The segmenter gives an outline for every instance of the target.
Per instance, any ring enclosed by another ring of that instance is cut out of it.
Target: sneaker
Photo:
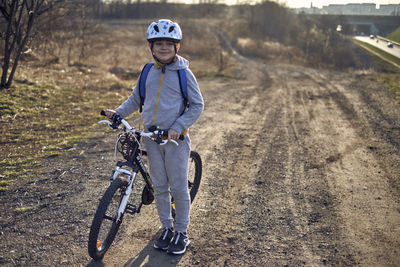
[[[174,235],[173,230],[172,228],[164,228],[160,236],[154,245],[154,248],[162,250],[167,250]]]
[[[170,244],[168,248],[167,253],[178,255],[185,253],[187,247],[190,243],[186,233],[182,232],[176,232],[173,239]]]

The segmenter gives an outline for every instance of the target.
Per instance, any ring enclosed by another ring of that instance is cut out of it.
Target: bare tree
[[[21,55],[28,40],[33,26],[37,18],[37,17],[51,9],[54,5],[63,1],[64,0],[56,0],[52,1],[48,0],[0,0],[0,10],[3,17],[0,17],[0,21],[5,27],[0,29],[1,38],[4,40],[4,51],[2,63],[2,74],[0,82],[0,90],[10,87]]]

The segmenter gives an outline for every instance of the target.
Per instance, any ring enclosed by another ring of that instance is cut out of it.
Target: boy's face
[[[163,40],[158,40],[153,43],[153,48],[152,52],[159,61],[163,63],[167,63],[171,61],[171,60],[175,55],[175,49],[174,47],[175,43],[171,41]],[[177,44],[177,52],[179,49],[179,44]]]

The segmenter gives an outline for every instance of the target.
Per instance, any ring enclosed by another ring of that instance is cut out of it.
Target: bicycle
[[[147,132],[142,131],[132,128],[126,120],[115,114],[113,117],[113,124],[107,120],[98,121],[101,123],[107,123],[113,129],[122,129],[116,142],[114,156],[116,156],[117,151],[121,153],[124,159],[117,162],[115,168],[112,172],[109,185],[100,201],[92,222],[90,229],[88,244],[88,252],[91,258],[97,261],[102,259],[114,240],[120,227],[125,214],[131,214],[140,213],[142,206],[151,204],[154,199],[154,192],[150,176],[144,163],[147,155],[146,151],[141,148],[141,138],[146,137],[161,145],[165,145],[168,141],[164,136],[168,136],[168,131],[154,128]],[[188,183],[188,187],[192,203],[198,191],[200,184],[202,172],[202,163],[200,155],[194,151],[190,151]],[[175,215],[175,206],[172,198],[172,215]],[[179,139],[183,140],[184,136],[181,135]],[[104,111],[101,111],[101,115],[105,115]],[[171,140],[173,142],[178,145],[177,141]],[[123,123],[123,127],[119,126]]]

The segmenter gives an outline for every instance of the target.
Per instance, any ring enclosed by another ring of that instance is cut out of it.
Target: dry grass
[[[84,73],[73,67],[55,74],[53,70],[48,72],[37,80],[32,81],[30,77],[20,73],[27,69],[22,68],[19,75],[26,78],[22,81],[16,81],[11,89],[0,91],[0,113],[1,121],[0,126],[2,133],[0,140],[2,144],[1,149],[0,168],[2,181],[16,181],[22,178],[32,178],[39,174],[36,168],[44,158],[58,156],[59,154],[74,148],[74,144],[79,143],[89,137],[96,122],[100,108],[115,105],[117,101],[121,101],[127,96],[124,92],[108,90],[107,87],[91,85],[91,80],[100,80],[96,72]],[[112,83],[112,79],[104,82],[108,84]]]
[[[242,54],[248,56],[261,58],[270,61],[274,61],[296,63],[304,63],[304,60],[302,56],[303,53],[298,49],[294,47],[290,47],[282,45],[278,42],[270,41],[258,41],[253,39],[247,38],[238,38],[236,46],[237,50]]]

